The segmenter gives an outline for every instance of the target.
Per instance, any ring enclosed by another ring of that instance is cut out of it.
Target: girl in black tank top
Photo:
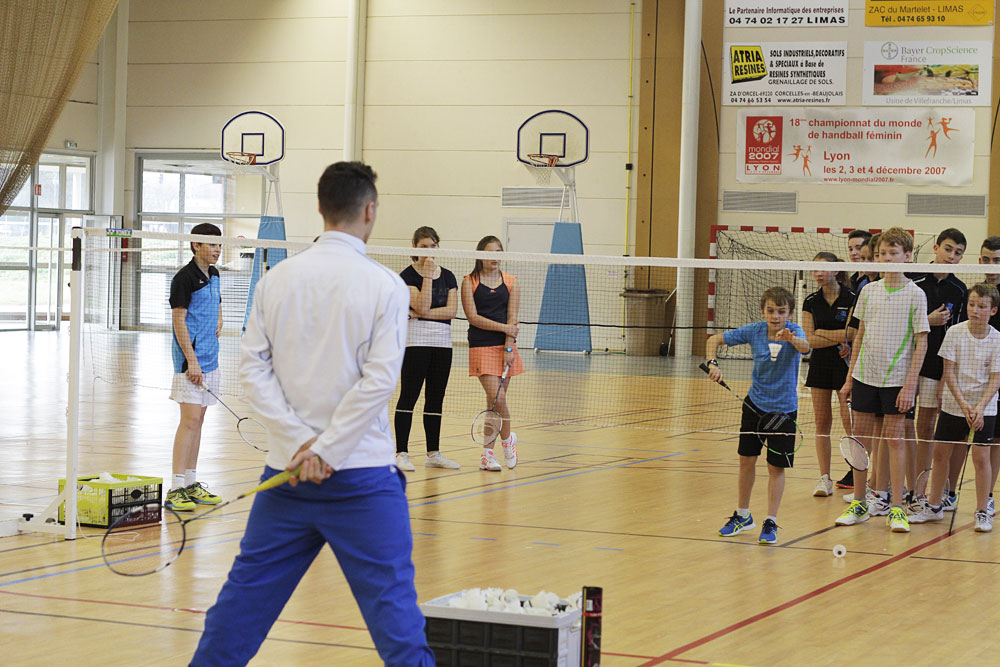
[[[468,334],[470,375],[477,376],[484,390],[487,408],[491,407],[503,417],[499,437],[508,469],[517,465],[516,434],[511,431],[511,417],[506,399],[512,377],[523,372],[523,364],[516,348],[520,291],[515,277],[501,272],[499,260],[476,260],[475,268],[463,281],[461,291],[462,304],[469,324]],[[480,464],[481,470],[498,471],[502,469],[494,454],[494,442],[483,447]],[[477,251],[503,252],[502,244],[496,237],[486,236],[477,245]],[[504,368],[508,368],[507,377],[501,384]]]
[[[424,462],[426,467],[460,469],[460,464],[444,456],[440,449],[440,433],[444,399],[452,364],[450,321],[457,313],[457,283],[453,274],[443,267],[438,267],[432,257],[413,257],[414,262],[400,274],[411,293],[410,321],[408,326],[407,345],[400,374],[400,389],[394,419],[396,438],[396,467],[407,472],[416,470],[407,451],[414,407],[424,386],[425,392],[423,415],[427,454]],[[418,227],[413,236],[413,247],[426,248],[437,248],[440,242],[437,233],[432,227]]]

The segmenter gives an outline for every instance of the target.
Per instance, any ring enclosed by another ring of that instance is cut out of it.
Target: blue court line
[[[470,539],[476,540],[487,541],[497,541],[496,538],[473,537],[472,537]]]
[[[431,536],[435,536],[437,535],[432,533],[412,532],[413,535]]]
[[[624,549],[618,548],[594,547],[596,548],[594,549],[600,550],[617,551],[622,552],[620,551],[624,551]]]
[[[560,544],[556,543],[536,542],[531,543],[536,545],[555,546],[560,546]]]
[[[681,455],[687,452],[676,452],[666,455],[620,464],[585,470],[539,479],[513,483],[505,486],[487,489],[448,498],[427,501],[422,503],[410,504],[410,508],[425,506],[497,492],[512,489],[517,487],[549,482],[561,479],[611,470],[670,458]]]
[[[105,567],[103,560],[97,564],[46,574],[38,575],[22,579],[0,583],[0,587],[4,587],[60,575],[84,571]],[[226,543],[242,539],[242,536],[210,542],[202,542],[189,546],[185,546],[184,551],[201,547]],[[146,557],[159,556],[159,551],[155,554],[149,554],[148,556],[134,557],[127,560]]]

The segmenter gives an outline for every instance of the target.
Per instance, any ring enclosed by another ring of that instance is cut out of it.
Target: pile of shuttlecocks
[[[564,600],[553,592],[541,591],[534,596],[523,600],[515,589],[485,588],[471,588],[451,597],[448,602],[449,607],[483,611],[493,611],[544,616],[553,616],[579,608],[582,594],[578,592]]]

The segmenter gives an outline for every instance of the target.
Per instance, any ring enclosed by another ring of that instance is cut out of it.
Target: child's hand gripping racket
[[[719,379],[711,378],[726,389],[744,405],[751,408],[758,417],[758,422],[756,433],[762,444],[768,451],[785,457],[790,467],[792,464],[791,457],[800,449],[804,442],[804,435],[796,422],[789,414],[781,413],[762,413],[756,409],[727,384],[720,376]],[[776,435],[784,435],[790,438],[794,438],[794,446],[790,449],[773,449],[770,445],[770,438]],[[712,372],[708,365],[702,361],[699,368],[712,378]]]
[[[862,471],[867,471],[870,465],[870,458],[865,447],[854,435],[853,414],[851,400],[846,401],[848,409],[851,433],[840,438],[840,450],[844,459],[853,470]]]
[[[226,506],[259,492],[281,486],[300,473],[302,466],[292,471],[284,471],[275,475],[251,490],[245,492],[232,500],[221,503],[198,515],[183,519],[172,509],[163,508],[161,521],[153,524],[131,525],[144,513],[146,506],[138,506],[114,522],[104,535],[101,548],[104,562],[114,573],[125,576],[143,576],[158,572],[169,566],[181,555],[186,543],[186,525],[211,515]]]
[[[203,389],[210,394],[237,419],[236,429],[241,439],[249,445],[261,452],[268,452],[267,446],[268,430],[263,424],[252,417],[242,417],[231,408],[216,394],[205,386],[201,385]]]
[[[501,414],[494,409],[501,390],[508,375],[510,364],[506,364],[504,368],[496,394],[489,408],[479,413],[473,423],[471,433],[474,441],[484,447],[490,447],[496,440],[501,430],[503,419]]]

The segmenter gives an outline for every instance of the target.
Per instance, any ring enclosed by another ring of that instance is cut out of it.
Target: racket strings
[[[483,446],[488,446],[494,443],[499,436],[503,422],[502,416],[496,412],[491,410],[487,410],[480,413],[476,418],[473,425],[472,432],[473,439],[479,444]]]
[[[847,463],[854,469],[860,471],[867,470],[870,464],[869,456],[865,447],[856,437],[846,435],[841,438],[840,443],[841,454]]]
[[[790,415],[779,413],[767,413],[759,415],[756,434],[763,446],[769,451],[778,455],[789,457],[797,453],[804,443],[804,434]],[[789,439],[790,446],[781,448],[774,447],[776,436]]]
[[[166,567],[178,557],[185,545],[185,530],[182,521],[172,511],[165,511],[161,521],[153,524],[137,525],[129,525],[129,515],[121,519],[108,530],[102,542],[102,555],[109,568],[116,573],[128,576],[140,576],[154,573]]]

